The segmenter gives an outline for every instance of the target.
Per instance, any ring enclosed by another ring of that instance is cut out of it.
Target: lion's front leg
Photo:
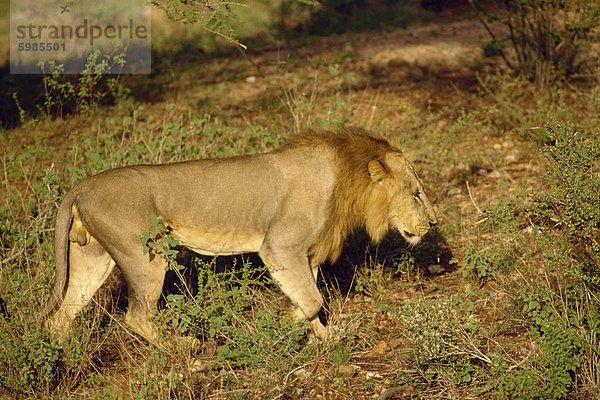
[[[285,246],[276,246],[266,241],[259,252],[259,256],[268,267],[272,276],[278,283],[283,292],[289,297],[297,309],[294,313],[294,317],[298,319],[304,318],[308,319],[315,334],[322,339],[326,339],[328,335],[328,330],[321,322],[317,316],[323,304],[323,298],[319,291],[306,255],[301,256],[302,252],[298,252],[293,247]]]
[[[294,322],[299,323],[304,319],[307,318],[314,332],[316,336],[323,340],[327,339],[329,335],[329,329],[322,324],[317,314],[311,318],[308,318],[299,306],[295,305],[294,304],[290,311],[291,317]]]

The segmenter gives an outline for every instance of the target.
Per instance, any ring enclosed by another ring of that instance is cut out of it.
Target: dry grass
[[[371,129],[401,146],[414,161],[440,217],[439,231],[420,249],[407,249],[393,235],[378,249],[365,249],[369,243],[359,236],[349,243],[341,261],[327,270],[320,284],[328,299],[328,319],[337,334],[331,344],[304,340],[311,355],[307,360],[274,359],[275,365],[246,368],[223,364],[218,368],[207,368],[207,363],[216,358],[219,342],[208,337],[196,354],[185,340],[167,339],[164,350],[151,347],[124,327],[122,314],[126,297],[118,276],[94,298],[94,304],[78,321],[76,340],[64,354],[58,381],[48,383],[32,395],[41,398],[325,398],[333,399],[382,398],[480,398],[481,382],[456,384],[457,369],[437,368],[435,378],[407,354],[401,309],[417,300],[462,299],[453,306],[458,319],[468,314],[489,332],[487,339],[459,330],[471,354],[488,364],[490,348],[504,355],[516,370],[535,349],[527,326],[509,317],[516,305],[505,290],[493,281],[481,287],[461,277],[449,261],[454,256],[461,265],[466,243],[485,243],[499,233],[478,223],[478,216],[500,196],[538,187],[543,164],[524,132],[543,124],[544,115],[554,114],[553,99],[537,99],[524,82],[489,73],[499,60],[482,58],[478,45],[485,32],[476,22],[462,21],[384,33],[351,34],[317,40],[303,47],[250,54],[260,73],[246,59],[232,57],[181,68],[175,62],[145,83],[163,88],[159,101],[143,97],[102,109],[92,119],[81,116],[65,120],[43,120],[33,127],[21,126],[4,133],[0,142],[4,192],[0,205],[3,221],[24,221],[19,227],[2,225],[0,292],[12,314],[26,314],[21,310],[43,301],[52,275],[52,217],[58,197],[81,177],[125,163],[154,162],[268,151],[293,132],[315,124],[351,124]],[[256,293],[256,305],[247,311],[248,321],[255,321],[258,310],[286,308],[286,299],[273,287],[267,286]],[[348,356],[353,373],[342,371],[331,356]],[[426,62],[419,55],[425,50],[437,58]],[[572,109],[584,115],[594,115],[582,105]],[[45,175],[49,171],[58,176],[58,184]],[[357,279],[365,286],[357,292]],[[483,91],[478,77],[486,79]],[[30,232],[38,235],[27,243]],[[125,123],[138,110],[139,115]]]

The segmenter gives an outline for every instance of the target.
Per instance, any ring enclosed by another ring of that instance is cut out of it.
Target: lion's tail
[[[68,269],[68,251],[69,241],[68,236],[73,216],[72,211],[72,207],[76,197],[75,191],[71,190],[65,197],[61,203],[58,210],[55,227],[55,264],[56,270],[55,275],[55,279],[50,298],[43,309],[40,314],[42,320],[46,320],[62,301],[67,279]]]

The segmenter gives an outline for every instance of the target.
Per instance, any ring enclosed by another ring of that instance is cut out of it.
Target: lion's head
[[[365,224],[374,241],[378,241],[385,232],[388,226],[399,231],[406,241],[412,245],[418,244],[422,238],[436,222],[436,216],[432,206],[424,191],[422,183],[416,174],[413,167],[405,157],[400,152],[387,152],[382,160],[375,159],[368,162],[367,167],[371,183],[370,197],[367,201],[366,218]]]
[[[357,227],[364,226],[374,243],[379,242],[390,228],[398,230],[408,243],[416,245],[436,221],[435,212],[424,191],[423,186],[410,163],[400,150],[392,146],[384,139],[375,137],[360,129],[352,128],[343,128],[336,131],[309,131],[294,137],[283,148],[306,146],[327,148],[333,153],[337,171],[334,191],[328,205],[328,220],[316,243],[310,249],[313,264],[319,264],[328,259],[333,262],[339,257],[346,236]]]

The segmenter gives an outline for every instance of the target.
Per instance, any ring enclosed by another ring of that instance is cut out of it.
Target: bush
[[[204,343],[210,343],[217,348],[215,356],[207,366],[211,368],[232,367],[266,368],[270,371],[287,370],[291,365],[306,360],[311,354],[310,346],[306,346],[307,325],[299,325],[293,321],[289,321],[275,309],[262,304],[261,294],[258,290],[273,282],[256,278],[257,269],[246,263],[230,271],[219,271],[214,263],[207,263],[200,258],[196,259],[198,275],[198,292],[192,295],[191,290],[184,290],[184,294],[171,294],[167,296],[167,307],[158,316],[160,326],[166,326],[180,334],[197,338]],[[282,369],[282,363],[292,363]]]
[[[517,61],[515,66],[505,55],[505,60],[511,68],[514,67],[529,79],[534,81],[538,89],[544,89],[555,80],[563,78],[577,71],[584,64],[576,60],[577,50],[587,41],[598,35],[594,30],[600,21],[600,6],[596,0],[577,1],[573,0],[510,0],[499,2],[469,1],[478,12],[485,15],[488,21],[496,21],[508,27],[510,33],[508,38],[497,39],[489,28],[493,41],[486,44],[486,49],[493,49],[504,54],[503,48],[507,41],[513,47]],[[480,16],[482,23],[487,26],[486,20]]]
[[[574,272],[581,272],[597,283],[600,272],[600,200],[598,196],[600,189],[600,176],[597,171],[600,154],[600,140],[598,136],[585,138],[585,134],[576,132],[563,123],[550,123],[546,129],[550,142],[543,150],[550,164],[545,177],[546,192],[533,194],[535,205],[528,211],[539,220],[545,228],[547,238],[558,248],[570,247],[571,251],[567,251],[573,258]],[[563,263],[563,259],[556,259],[558,265]]]
[[[0,315],[0,372],[0,386],[14,393],[26,394],[31,396],[41,392],[46,392],[55,387],[61,374],[60,362],[62,354],[61,347],[51,337],[48,331],[32,326],[21,317],[5,318]]]
[[[536,347],[519,365],[510,367],[505,359],[497,358],[491,371],[492,378],[488,388],[498,399],[529,398],[563,399],[568,397],[577,382],[585,382],[585,386],[599,390],[597,352],[600,345],[596,331],[600,323],[600,301],[595,294],[600,282],[600,249],[597,236],[600,225],[600,176],[597,171],[600,152],[600,136],[573,131],[567,123],[551,122],[544,128],[550,142],[541,150],[548,162],[544,178],[545,190],[531,193],[528,200],[508,207],[502,202],[493,208],[487,216],[497,229],[506,232],[513,230],[513,238],[518,236],[528,244],[519,247],[513,265],[520,278],[510,283],[520,319],[528,322]],[[482,281],[492,274],[500,279],[500,272],[507,273],[505,256],[490,246],[480,253],[473,249],[469,250],[467,259],[476,262],[471,268]]]

